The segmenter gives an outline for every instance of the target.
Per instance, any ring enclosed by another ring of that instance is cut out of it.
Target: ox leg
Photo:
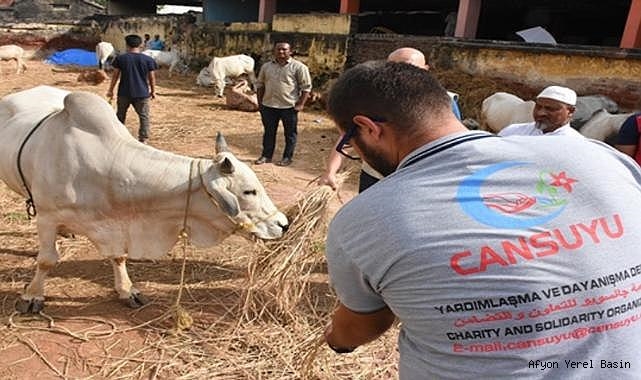
[[[225,85],[225,83],[224,78],[221,80],[217,80],[215,81],[216,85],[215,91],[217,96],[222,98],[224,93]]]
[[[121,256],[111,260],[114,273],[114,287],[119,296],[119,299],[125,303],[128,306],[132,308],[138,308],[149,302],[148,299],[135,288],[134,288],[127,271],[126,264],[126,256]]]
[[[56,238],[56,229],[52,227],[38,224],[38,232],[40,248],[37,257],[37,262],[36,271],[33,279],[25,288],[21,296],[16,303],[16,310],[22,313],[39,313],[44,307],[44,282],[50,270],[57,264],[59,257],[55,244]]]
[[[168,70],[168,78],[171,78],[176,65],[176,62],[173,62],[169,65]]]
[[[255,74],[253,70],[252,71],[248,73],[250,85],[252,90],[255,92],[256,92],[256,85],[257,79]]]

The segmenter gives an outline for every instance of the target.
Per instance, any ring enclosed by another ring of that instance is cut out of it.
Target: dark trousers
[[[118,96],[117,99],[117,109],[116,113],[117,117],[121,123],[125,124],[126,114],[129,107],[131,104],[139,117],[139,122],[138,139],[141,141],[147,140],[149,136],[149,124],[150,126],[149,112],[150,108],[149,103],[149,98],[133,98]]]
[[[262,105],[260,107],[261,120],[264,127],[263,142],[263,148],[261,156],[271,159],[274,153],[276,138],[276,134],[279,121],[283,122],[285,141],[285,147],[283,153],[283,158],[287,158],[292,159],[297,141],[297,120],[298,112],[293,108],[281,109],[273,108]]]

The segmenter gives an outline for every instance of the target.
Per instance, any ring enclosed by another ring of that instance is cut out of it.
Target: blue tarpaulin
[[[93,66],[98,66],[98,61],[95,52],[81,49],[67,49],[67,50],[56,52],[49,56],[44,62],[50,64],[63,65]]]

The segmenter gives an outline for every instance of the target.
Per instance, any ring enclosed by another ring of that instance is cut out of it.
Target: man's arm
[[[333,145],[328,158],[326,169],[322,176],[319,178],[318,183],[320,185],[326,185],[330,186],[333,190],[337,190],[336,175],[342,164],[342,156],[334,149],[342,139],[343,135],[341,134],[335,144]]]
[[[310,96],[312,88],[312,84],[311,77],[309,70],[306,65],[302,65],[296,72],[296,79],[299,87],[301,91],[301,95],[294,107],[296,111],[302,111],[306,102]]]
[[[347,352],[359,346],[375,340],[391,327],[396,317],[387,306],[382,309],[371,313],[358,313],[350,310],[341,303],[339,303],[338,307],[334,312],[332,320],[326,329],[324,334],[327,344],[335,350],[339,350],[343,349]]]
[[[262,105],[263,98],[265,93],[265,91],[264,87],[257,87],[256,89],[257,97],[257,101],[260,107],[261,104]]]
[[[156,80],[155,71],[151,70],[148,75],[148,79],[150,91],[150,97],[153,99],[155,99],[155,92]]]
[[[619,145],[617,144],[613,146],[618,150],[627,155],[634,158],[635,154],[637,150],[637,146],[635,145]]]
[[[300,97],[296,103],[294,107],[296,111],[302,111],[306,102],[308,99],[310,95],[310,92],[308,91],[303,91]]]
[[[112,73],[111,80],[108,91],[106,95],[106,96],[110,101],[113,97],[113,93],[115,86],[119,79],[120,75],[120,70],[116,68],[114,68]]]

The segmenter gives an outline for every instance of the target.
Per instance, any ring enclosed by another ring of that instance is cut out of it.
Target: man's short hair
[[[127,47],[133,48],[140,47],[142,43],[142,38],[138,35],[134,34],[130,34],[125,37],[125,40]]]
[[[327,104],[327,111],[338,125],[345,130],[352,125],[353,116],[362,115],[388,121],[400,130],[409,131],[417,127],[430,118],[437,118],[451,111],[451,101],[446,91],[434,77],[428,71],[413,65],[406,63],[379,61],[369,61],[353,67],[342,74],[331,88]]]

